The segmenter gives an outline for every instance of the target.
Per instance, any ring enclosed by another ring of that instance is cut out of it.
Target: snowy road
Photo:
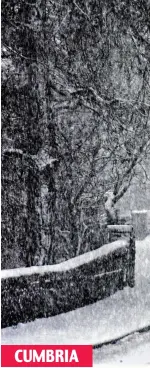
[[[130,364],[150,364],[150,330],[149,332],[143,333],[136,333],[127,337],[116,343],[107,345],[99,349],[95,349],[94,352],[93,356],[95,365],[104,364],[102,363],[113,364],[117,364],[121,363]]]
[[[5,344],[78,344],[96,344],[106,342],[112,339],[116,339],[128,333],[131,333],[150,324],[150,235],[145,240],[136,242],[136,283],[133,289],[127,287],[123,290],[118,292],[112,296],[103,300],[88,306],[63,314],[45,319],[41,319],[25,324],[19,324],[15,327],[9,327],[2,330],[2,343]],[[150,350],[150,332],[143,334],[135,334],[122,340],[114,345],[108,345],[94,351],[94,362],[104,363],[117,362],[123,361],[123,363],[130,362],[132,358],[140,360],[143,363],[150,361],[148,354]]]

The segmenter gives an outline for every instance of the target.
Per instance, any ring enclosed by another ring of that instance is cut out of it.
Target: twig
[[[90,20],[90,18],[88,14],[81,9],[78,5],[75,0],[73,0],[74,5],[78,8],[80,12],[84,15]]]

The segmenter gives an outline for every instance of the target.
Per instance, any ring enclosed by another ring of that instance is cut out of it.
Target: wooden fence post
[[[127,261],[127,266],[126,268],[124,263],[125,270],[124,268],[125,282],[124,286],[134,287],[135,283],[135,235],[134,231],[133,226],[129,225],[108,225],[108,238],[110,242],[118,240],[118,238],[127,237],[129,240],[128,256]]]
[[[134,287],[135,283],[135,235],[133,227],[132,226],[132,230],[130,234],[129,252],[129,265],[128,280],[128,284],[130,287]]]

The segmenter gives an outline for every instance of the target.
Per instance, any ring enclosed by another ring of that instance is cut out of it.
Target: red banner
[[[88,345],[2,345],[1,350],[1,367],[62,367],[93,367],[92,360],[93,362],[92,355],[92,346]]]

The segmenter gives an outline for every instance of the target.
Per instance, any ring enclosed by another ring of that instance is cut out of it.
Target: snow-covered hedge
[[[10,270],[4,270],[1,272],[2,278],[2,327],[14,325],[20,322],[25,322],[33,320],[36,318],[46,317],[69,311],[104,298],[114,293],[118,290],[129,284],[130,286],[130,267],[131,269],[130,255],[131,251],[129,238],[127,239],[122,239],[106,245],[98,249],[69,260],[60,264],[46,266],[25,268],[21,268]]]

